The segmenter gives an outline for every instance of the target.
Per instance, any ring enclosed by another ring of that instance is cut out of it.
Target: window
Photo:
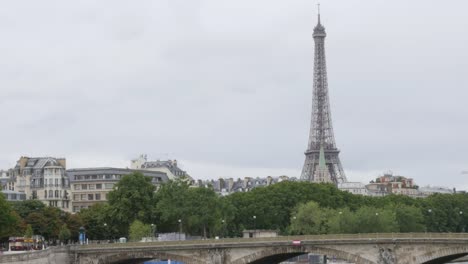
[[[49,191],[49,198],[52,198],[53,196],[53,191]]]
[[[105,185],[105,189],[112,189],[114,185],[114,183],[106,183]]]
[[[94,190],[95,188],[95,184],[90,184],[89,186],[89,190]]]
[[[81,194],[81,200],[84,201],[86,200],[86,194]]]
[[[74,194],[73,199],[75,201],[79,201],[80,197],[80,195],[76,194]]]
[[[95,179],[93,180],[97,179],[97,175],[92,175],[92,179]]]
[[[80,211],[80,207],[78,206],[73,206],[73,212],[79,212]]]
[[[44,190],[44,197],[47,198],[47,190]]]
[[[96,184],[96,189],[102,189],[102,184]]]
[[[87,184],[82,184],[81,186],[82,190],[87,190],[87,186],[88,188]]]
[[[101,195],[98,193],[96,193],[95,196],[95,200],[101,200]]]
[[[94,200],[93,194],[88,194],[88,200]]]
[[[57,190],[55,190],[55,197],[58,198],[59,196],[59,191]]]
[[[74,187],[75,190],[81,190],[81,185],[77,184],[75,184]]]

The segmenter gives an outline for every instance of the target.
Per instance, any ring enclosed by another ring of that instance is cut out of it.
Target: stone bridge
[[[234,239],[138,243],[112,244],[98,244],[78,246],[70,246],[66,248],[49,249],[48,252],[37,252],[37,258],[34,253],[0,256],[0,263],[27,264],[31,263],[48,264],[68,263],[73,264],[114,264],[139,263],[153,259],[168,259],[181,261],[187,264],[256,264],[277,263],[298,255],[309,253],[320,254],[358,264],[428,264],[447,263],[455,259],[468,255],[468,234],[438,233],[407,233],[403,234],[369,234],[304,236],[249,239],[238,238]]]

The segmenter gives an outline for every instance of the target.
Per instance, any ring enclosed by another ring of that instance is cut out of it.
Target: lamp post
[[[155,233],[155,225],[153,222],[151,225],[151,241],[154,241]]]
[[[107,235],[108,237],[107,232],[108,234],[107,229],[107,223],[104,223],[104,240],[107,240]]]
[[[182,226],[181,221],[183,220],[179,219],[178,218],[179,228],[179,241],[181,236],[182,230]]]
[[[432,209],[428,209],[427,211],[430,216],[429,215],[430,221],[430,225],[432,225],[432,219],[433,221],[432,213]],[[430,227],[429,230],[430,231],[432,231]]]
[[[459,212],[461,224],[462,224],[461,228],[461,232],[464,233],[465,231],[465,227],[463,219],[463,211],[460,210]]]
[[[224,238],[225,238],[225,220],[223,219],[221,220],[222,224],[222,232],[221,237]]]
[[[345,232],[342,231],[342,224],[341,226],[342,218],[342,213],[344,212],[340,211],[339,212],[339,221],[338,219],[339,223],[339,231],[341,234]]]
[[[253,218],[254,224],[254,232],[256,232],[256,217],[254,214]]]

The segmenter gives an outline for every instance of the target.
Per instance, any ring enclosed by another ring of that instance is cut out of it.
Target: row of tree
[[[161,185],[157,191],[148,177],[135,173],[122,178],[108,195],[108,203],[97,204],[76,214],[65,213],[56,208],[47,207],[38,201],[27,201],[9,204],[0,196],[0,237],[24,234],[29,224],[35,234],[40,234],[52,240],[66,237],[68,230],[72,239],[77,239],[79,226],[84,226],[90,239],[110,239],[125,236],[135,239],[157,232],[181,232],[206,237],[222,236],[227,237],[240,236],[243,229],[270,229],[277,230],[282,234],[317,234],[340,233],[395,232],[464,232],[468,221],[468,194],[436,194],[426,198],[413,198],[405,196],[393,195],[382,197],[366,197],[340,191],[333,185],[302,182],[283,182],[267,187],[257,188],[249,192],[240,192],[223,197],[216,194],[212,188],[192,188],[184,180],[170,181]]]

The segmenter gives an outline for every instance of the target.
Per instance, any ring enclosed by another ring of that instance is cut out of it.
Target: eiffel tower
[[[334,137],[328,93],[328,89],[325,50],[325,40],[326,34],[324,26],[320,23],[320,11],[318,17],[318,24],[315,26],[313,36],[315,44],[314,65],[313,96],[311,125],[309,137],[308,147],[305,153],[305,160],[301,176],[302,180],[313,182],[326,182],[336,184],[347,181],[338,155],[340,151],[337,149]]]

